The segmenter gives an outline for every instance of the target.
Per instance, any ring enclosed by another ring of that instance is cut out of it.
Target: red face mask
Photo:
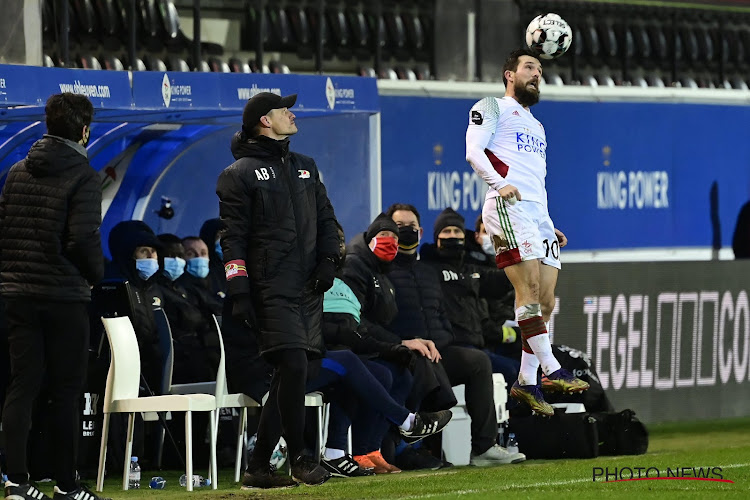
[[[386,262],[390,262],[394,260],[398,252],[398,248],[397,239],[393,237],[382,237],[380,238],[373,238],[372,241],[374,244],[372,251],[379,259]]]

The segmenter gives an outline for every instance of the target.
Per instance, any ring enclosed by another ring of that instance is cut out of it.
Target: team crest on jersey
[[[477,110],[472,110],[471,113],[471,122],[476,125],[482,125],[483,121],[483,117],[481,112]]]
[[[520,117],[520,115],[517,110],[514,110],[512,113],[512,115]]]
[[[307,170],[298,170],[299,174],[299,178],[303,179],[307,179],[310,178],[310,172]]]

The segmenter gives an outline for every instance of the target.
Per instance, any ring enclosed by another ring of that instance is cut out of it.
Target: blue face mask
[[[177,257],[164,257],[164,268],[163,272],[171,281],[175,281],[178,278],[184,273],[186,262],[184,259]]]
[[[147,280],[157,272],[159,268],[159,264],[157,259],[136,259],[136,269],[140,278],[144,280]]]
[[[217,240],[215,244],[215,252],[219,258],[219,259],[223,261],[223,251],[222,249],[220,240]]]
[[[209,259],[205,257],[196,257],[188,260],[186,267],[186,271],[191,275],[198,278],[205,278],[209,273]]]

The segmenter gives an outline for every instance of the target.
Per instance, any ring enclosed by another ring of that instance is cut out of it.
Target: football
[[[573,36],[572,31],[567,22],[558,15],[553,13],[549,13],[535,17],[529,24],[526,30],[526,44],[530,49],[538,54],[541,59],[553,59],[559,57],[567,51],[571,44]]]

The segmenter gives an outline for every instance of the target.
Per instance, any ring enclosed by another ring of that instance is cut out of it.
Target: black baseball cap
[[[295,104],[297,98],[297,94],[292,94],[284,97],[270,92],[261,92],[249,99],[244,108],[243,115],[243,129],[250,130],[260,121],[261,117],[267,114],[273,109],[290,108]]]

